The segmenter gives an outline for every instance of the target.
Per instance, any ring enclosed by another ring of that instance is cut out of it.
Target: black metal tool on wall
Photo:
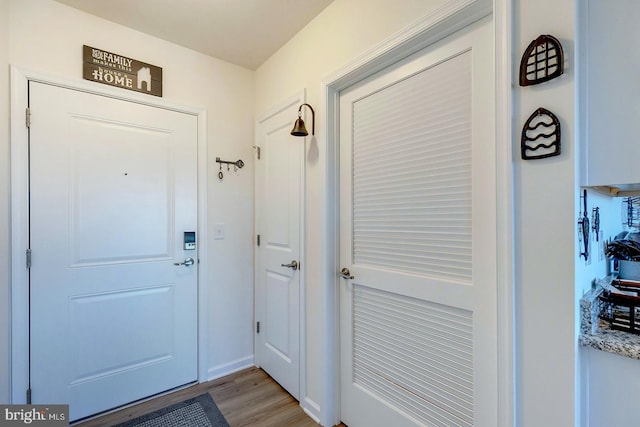
[[[594,231],[596,242],[600,241],[599,240],[600,226],[600,216],[599,207],[594,207],[592,210],[592,230]]]
[[[591,230],[590,227],[590,222],[588,217],[587,204],[587,190],[585,189],[581,198],[583,199],[583,209],[578,220],[578,225],[579,239],[583,246],[579,255],[584,257],[585,261],[588,261],[589,257],[589,238]]]

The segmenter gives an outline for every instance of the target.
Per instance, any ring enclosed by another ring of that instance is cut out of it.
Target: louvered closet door
[[[341,267],[348,267],[354,279],[341,279],[341,337],[342,419],[349,427],[402,426],[497,426],[497,398],[495,152],[491,20],[487,18],[343,93],[340,102],[341,196]]]

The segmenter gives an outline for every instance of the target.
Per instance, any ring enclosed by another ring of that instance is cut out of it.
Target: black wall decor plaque
[[[558,118],[550,111],[541,107],[536,110],[528,119],[523,127],[521,135],[521,157],[525,160],[540,159],[560,155],[561,151],[561,127]]]
[[[138,92],[149,94],[162,97],[162,68],[120,55],[89,46],[83,45],[83,79]]]
[[[563,74],[564,70],[564,54],[562,46],[559,40],[553,36],[548,35],[541,35],[530,43],[521,58],[519,82],[520,86],[525,86],[536,85],[553,79]]]

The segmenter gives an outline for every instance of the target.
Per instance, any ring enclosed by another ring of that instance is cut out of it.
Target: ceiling
[[[274,53],[334,0],[107,0],[55,0],[88,13],[237,65],[254,70]]]

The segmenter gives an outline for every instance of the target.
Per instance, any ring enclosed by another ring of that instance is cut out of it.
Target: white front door
[[[305,266],[301,262],[301,199],[305,138],[290,136],[299,105],[302,101],[301,97],[297,97],[256,124],[256,143],[260,150],[260,159],[256,161],[256,232],[261,237],[256,253],[256,321],[260,324],[256,339],[256,352],[257,364],[262,368],[295,398],[299,400],[300,374],[300,347],[301,271]]]
[[[340,94],[340,211],[341,266],[349,270],[340,284],[341,384],[341,417],[349,427],[402,426],[493,426],[497,425],[496,203],[492,26],[488,17]]]
[[[75,420],[197,380],[197,250],[183,250],[184,232],[195,232],[197,224],[197,117],[190,115],[40,83],[29,82],[29,100],[31,113],[30,142],[30,246],[32,253],[30,276],[30,381],[33,403],[53,403],[70,404],[70,419]],[[190,258],[195,262],[191,265],[176,265]]]

